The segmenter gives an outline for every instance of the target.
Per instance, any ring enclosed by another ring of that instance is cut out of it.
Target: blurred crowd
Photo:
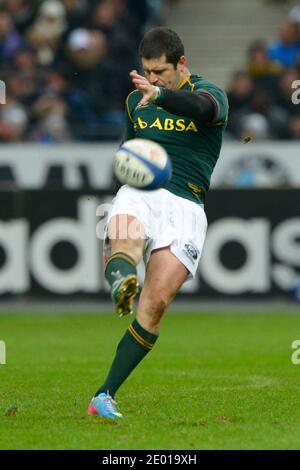
[[[137,48],[146,26],[160,24],[163,0],[0,0],[0,61],[1,79],[6,85],[6,106],[0,106],[0,142],[13,142],[28,141],[39,142],[94,141],[106,139],[119,139],[123,132],[124,102],[127,95],[133,88],[128,75],[129,71],[138,66]]]
[[[47,142],[119,140],[123,134],[124,124],[124,101],[132,86],[128,73],[134,68],[138,68],[137,48],[140,40],[147,27],[162,23],[162,11],[165,0],[0,0],[0,79],[6,83],[6,106],[0,106],[0,142]],[[248,135],[258,140],[271,138],[278,139],[300,139],[300,105],[292,101],[292,95],[299,99],[300,87],[300,52],[300,4],[291,10],[289,18],[281,25],[277,42],[269,44],[259,40],[249,46],[246,67],[234,73],[228,89],[230,112],[226,139],[240,139]]]
[[[230,112],[227,130],[227,138],[240,139],[249,136],[256,140],[275,139],[300,139],[300,4],[290,11],[289,17],[281,24],[277,41],[269,44],[259,40],[250,45],[247,55],[247,63],[245,68],[234,73],[227,91],[229,100]]]

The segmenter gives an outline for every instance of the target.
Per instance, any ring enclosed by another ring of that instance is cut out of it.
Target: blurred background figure
[[[3,9],[7,11],[10,15],[12,19],[15,26],[19,33],[23,34],[26,32],[27,28],[31,26],[33,22],[38,8],[40,4],[40,0],[3,0],[1,5]]]
[[[15,27],[11,17],[7,12],[3,11],[0,14],[0,52],[1,64],[4,64],[8,61],[13,59],[14,55],[18,50],[24,43],[24,41],[22,37]]]
[[[71,32],[68,39],[67,47],[63,63],[66,70],[68,69],[68,76],[75,89],[83,91],[86,95],[86,106],[90,109],[88,121],[85,124],[85,130],[82,125],[82,139],[91,138],[95,140],[106,138],[121,138],[123,127],[123,113],[124,101],[130,89],[129,80],[119,67],[116,62],[111,59],[108,54],[108,43],[107,38],[103,32],[96,30],[91,30],[80,28]]]
[[[249,136],[253,140],[265,140],[270,137],[271,133],[267,118],[261,113],[257,113],[253,112],[246,115],[241,119],[241,126],[240,137]]]
[[[294,23],[287,21],[282,24],[280,28],[278,41],[270,45],[268,49],[268,53],[271,59],[277,62],[284,67],[289,67],[295,65],[298,56],[300,51],[300,46],[298,26]]]
[[[227,131],[231,136],[237,138],[241,135],[241,131],[240,127],[242,118],[247,115],[250,111],[251,103],[254,91],[254,82],[250,75],[245,71],[240,70],[234,73],[231,81],[229,85],[227,94],[229,102],[230,111],[228,120]]]
[[[70,134],[67,119],[68,108],[64,100],[60,98],[57,94],[48,92],[50,93],[42,95],[35,103],[32,112],[32,118],[36,123],[30,135],[31,140],[44,143],[56,143],[70,141]]]
[[[296,3],[291,9],[289,13],[289,20],[293,23],[297,24],[298,26],[300,23],[300,2]]]
[[[6,105],[1,107],[0,116],[0,142],[4,143],[17,142],[21,142],[25,136],[25,134],[28,122],[28,117],[26,111],[20,103],[14,100],[11,96],[7,96]]]
[[[29,41],[37,50],[38,60],[41,65],[49,65],[54,63],[55,57],[58,52],[61,45],[62,36],[67,28],[66,17],[66,12],[63,4],[57,0],[46,0],[41,5],[38,11],[37,17],[33,25],[28,31],[27,36]]]
[[[276,86],[278,78],[282,68],[280,65],[269,58],[266,45],[264,41],[258,40],[251,44],[248,50],[248,57],[247,70],[250,76],[253,79],[256,90],[257,89],[271,90],[271,92],[275,93]]]
[[[67,27],[69,32],[74,29],[84,26],[86,26],[87,22],[87,18],[89,14],[91,1],[87,0],[63,0],[63,3],[65,11]]]
[[[125,73],[135,67],[137,67],[136,46],[140,40],[141,36],[141,26],[138,21],[137,17],[127,10],[127,4],[126,0],[103,0],[97,2],[92,14],[91,21],[91,26],[105,34],[108,42],[108,54],[111,59],[117,61]]]

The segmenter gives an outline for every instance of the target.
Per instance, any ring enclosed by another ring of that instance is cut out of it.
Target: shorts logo
[[[192,261],[194,263],[196,262],[198,258],[200,253],[198,249],[195,248],[192,244],[188,243],[187,242],[184,246],[184,251],[186,254]]]

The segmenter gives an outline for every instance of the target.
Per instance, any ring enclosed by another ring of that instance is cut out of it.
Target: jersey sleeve
[[[202,96],[207,96],[213,102],[215,109],[215,114],[212,124],[222,124],[226,122],[228,117],[228,100],[226,95],[224,91],[212,83],[202,84],[200,83],[195,85],[195,92]]]
[[[135,136],[135,130],[134,113],[137,106],[142,97],[143,96],[141,92],[137,90],[135,90],[129,94],[126,100],[125,111],[125,132],[124,139],[127,140],[133,139]]]

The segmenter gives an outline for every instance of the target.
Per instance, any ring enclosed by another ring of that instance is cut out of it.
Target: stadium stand
[[[231,111],[226,136],[228,140],[242,139],[246,134],[256,139],[300,139],[300,109],[291,101],[292,84],[300,78],[300,42],[299,38],[300,4],[296,2],[268,0],[229,0],[222,2],[213,0],[117,0],[0,0],[0,57],[1,77],[7,88],[6,105],[0,109],[0,143],[31,142],[50,143],[119,140],[123,134],[124,100],[133,87],[127,72],[138,67],[137,47],[143,33],[148,27],[166,22],[181,35],[186,45],[186,51],[193,71],[204,75],[227,89]]]

